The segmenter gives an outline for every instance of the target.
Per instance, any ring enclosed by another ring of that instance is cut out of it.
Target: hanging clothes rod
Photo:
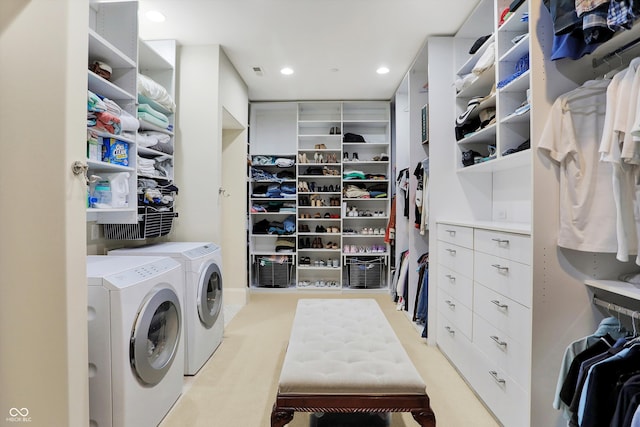
[[[614,311],[618,313],[623,314],[630,317],[634,319],[640,319],[640,311],[636,310],[632,310],[622,306],[615,304],[609,302],[594,296],[593,299],[593,304],[600,306],[610,311]]]
[[[607,54],[600,58],[593,58],[592,63],[593,69],[605,63],[608,63],[608,59],[617,56],[622,53],[634,47],[640,43],[640,37],[639,37],[627,43],[615,50]]]

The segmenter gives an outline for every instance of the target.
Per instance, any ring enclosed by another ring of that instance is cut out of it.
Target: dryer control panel
[[[119,287],[124,287],[140,283],[142,281],[150,279],[164,274],[168,271],[178,268],[179,270],[181,268],[181,264],[174,260],[168,257],[163,257],[154,262],[143,265],[114,274],[107,277],[108,281]]]
[[[194,260],[211,254],[219,249],[219,246],[212,244],[208,244],[184,252],[184,255],[188,258]]]

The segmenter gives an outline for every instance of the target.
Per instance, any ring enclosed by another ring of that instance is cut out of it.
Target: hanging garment
[[[385,236],[384,240],[386,244],[395,245],[396,221],[396,196],[393,197],[391,204],[391,210],[388,221],[387,226],[385,230]]]
[[[553,104],[538,147],[554,161],[558,163],[560,168],[560,218],[558,236],[558,245],[565,248],[590,252],[617,252],[616,229],[616,212],[611,187],[612,168],[610,164],[599,161],[599,149],[605,117],[606,91],[610,81],[606,80],[587,81],[580,87],[558,98]]]
[[[571,343],[565,350],[560,369],[557,382],[555,395],[553,403],[553,407],[563,411],[564,419],[571,419],[571,414],[569,410],[569,405],[564,403],[560,396],[561,391],[573,360],[577,355],[599,341],[600,338],[608,334],[616,339],[629,335],[628,332],[621,325],[618,319],[614,317],[609,317],[602,320],[596,330],[593,334],[579,339]]]
[[[423,199],[422,200],[423,192],[423,182],[424,170],[421,161],[416,167],[413,173],[417,180],[417,186],[415,194],[415,220],[414,218],[415,227],[419,229],[420,228],[422,211]]]
[[[422,161],[423,172],[422,195],[422,208],[421,212],[420,233],[421,235],[425,235],[426,231],[428,230],[429,210],[429,159],[428,157]]]
[[[401,260],[400,274],[399,274],[396,292],[397,296],[397,304],[396,309],[400,311],[406,309],[406,301],[405,296],[406,283],[408,279],[409,257],[409,251],[405,251],[402,255]]]
[[[631,426],[635,414],[640,403],[640,371],[635,371],[635,372],[621,376],[620,381],[623,381],[618,394],[616,408],[611,422],[610,427],[627,427]],[[626,380],[623,377],[628,376]]]
[[[625,348],[614,355],[593,365],[589,370],[581,395],[578,413],[578,419],[580,427],[594,427],[609,426],[615,411],[617,395],[616,390],[616,384],[621,374],[637,370],[640,363],[640,347]]]
[[[622,154],[624,145],[633,143],[630,131],[630,121],[634,120],[635,108],[629,108],[631,101],[631,93],[638,88],[638,84],[634,85],[640,64],[640,59],[631,61],[629,67],[614,76],[607,90],[606,101],[606,114],[599,151],[601,157],[601,161],[610,163],[612,168],[612,194],[616,211],[616,237],[617,245],[616,258],[623,262],[627,262],[629,253],[637,253],[638,231],[636,225],[636,215],[634,207],[637,203],[635,184],[636,166],[625,162]],[[632,151],[627,148],[625,156]]]

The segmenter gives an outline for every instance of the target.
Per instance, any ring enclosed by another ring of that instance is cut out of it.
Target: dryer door
[[[180,338],[181,326],[181,309],[179,299],[176,293],[169,287],[155,288],[145,300],[139,310],[132,331],[130,342],[130,364],[137,377],[144,385],[153,386],[159,383],[170,368],[176,355]]]
[[[222,275],[219,266],[215,263],[210,263],[201,276],[199,285],[197,306],[200,320],[204,327],[208,329],[212,327],[218,318],[222,308]]]

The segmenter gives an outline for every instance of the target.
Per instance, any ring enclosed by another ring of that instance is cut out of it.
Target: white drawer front
[[[474,238],[474,250],[494,255],[529,265],[531,264],[531,240],[529,236],[511,233],[480,229],[475,229]]]
[[[438,240],[444,241],[468,248],[473,249],[473,228],[440,223],[437,228],[437,236]]]
[[[472,307],[473,299],[473,283],[472,279],[462,274],[452,270],[443,265],[438,265],[438,279],[438,287],[442,289],[463,304],[470,308]]]
[[[473,277],[473,251],[470,249],[444,242],[440,241],[437,243],[438,249],[437,260],[439,264],[443,265],[454,271],[462,274],[468,277]]]
[[[532,288],[531,267],[527,265],[483,253],[476,252],[474,259],[474,279],[487,287],[524,305],[530,308],[532,299]]]
[[[439,314],[437,321],[437,343],[440,349],[463,375],[467,378],[471,375],[473,364],[472,349],[472,345],[469,339],[462,334],[458,328],[454,325],[445,317]]]
[[[524,389],[528,389],[530,384],[530,376],[529,372],[530,364],[530,355],[529,346],[519,343],[506,334],[490,324],[476,313],[473,320],[473,343],[491,360],[499,366],[516,382]]]
[[[440,289],[438,289],[438,312],[448,319],[449,321],[459,329],[461,333],[465,335],[468,339],[472,339],[472,313],[470,309],[448,294]]]
[[[503,425],[507,427],[517,427],[530,425],[529,406],[529,394],[508,376],[500,367],[496,362],[490,360],[484,355],[480,351],[476,351],[471,383],[481,398],[498,418]]]
[[[531,337],[531,313],[530,309],[517,302],[506,297],[476,282],[473,295],[473,304],[474,312],[479,315],[503,333],[505,333],[522,344],[530,347]]]

